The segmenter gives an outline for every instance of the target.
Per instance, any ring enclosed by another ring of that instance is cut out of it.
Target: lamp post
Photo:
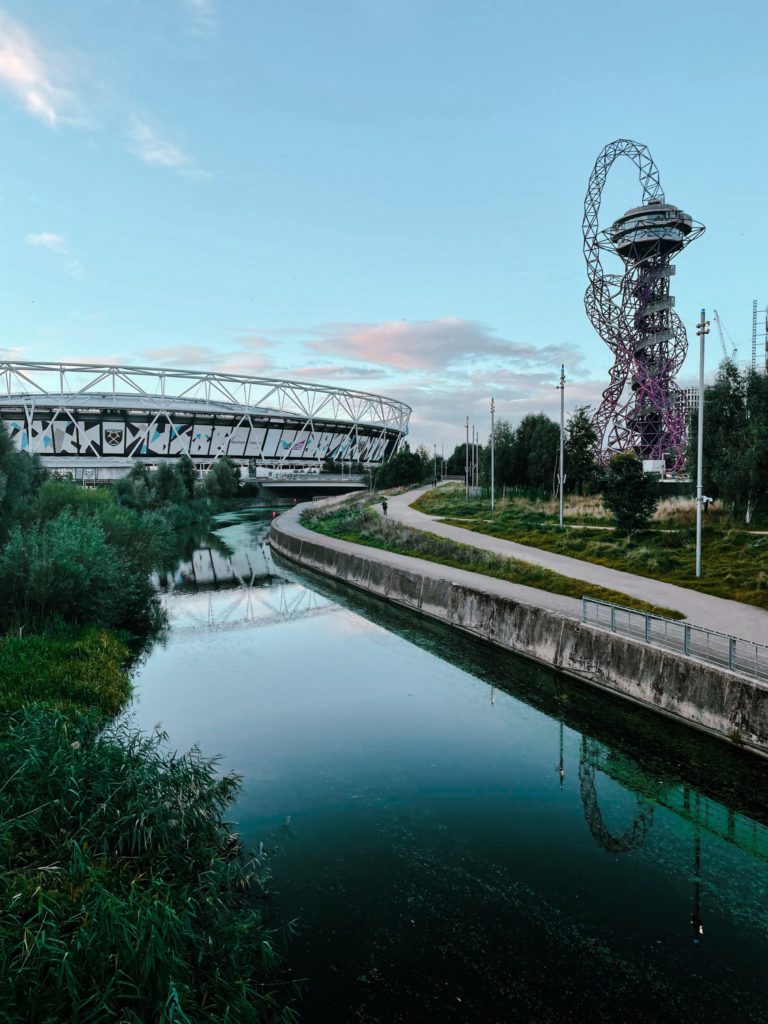
[[[465,499],[468,500],[469,496],[469,419],[467,415],[466,422],[466,432],[465,455]]]
[[[703,484],[703,439],[704,403],[704,369],[705,337],[709,332],[709,322],[705,318],[705,309],[701,308],[700,319],[697,328],[697,335],[700,340],[699,367],[699,396],[697,446],[697,474],[696,497],[696,557],[695,574],[697,578],[701,576],[701,548],[702,512],[703,496],[702,492]]]
[[[495,403],[493,396],[491,402],[491,421],[490,456],[491,460],[490,465],[490,486],[491,490],[490,501],[490,507],[493,512],[495,505],[495,464],[494,429]]]
[[[562,530],[564,526],[564,394],[565,386],[564,363],[561,367],[561,371],[559,388],[560,392],[560,443],[559,466],[559,528]]]
[[[436,447],[436,443],[433,443],[433,451],[434,459],[433,463],[434,467],[433,472],[434,482],[436,486],[437,483],[437,460]]]

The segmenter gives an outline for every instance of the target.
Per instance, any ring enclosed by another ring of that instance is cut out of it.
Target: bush
[[[158,611],[147,575],[148,567],[140,547],[134,547],[133,558],[108,543],[100,522],[91,517],[74,516],[68,508],[50,521],[34,525],[24,531],[15,527],[7,544],[0,554],[0,625],[40,630],[56,620],[75,625],[91,625],[149,629],[158,623]]]
[[[265,928],[259,909],[246,901],[250,885],[260,886],[267,876],[263,854],[247,860],[223,813],[240,788],[236,776],[219,774],[215,762],[203,759],[196,750],[181,757],[163,750],[164,735],[146,737],[122,724],[103,730],[99,715],[64,716],[32,705],[6,717],[0,736],[0,896],[4,910],[0,923],[0,993],[4,1020],[10,1023],[68,1021],[90,1024],[110,1020],[143,1024],[147,1022],[286,1021],[296,1019],[268,981],[276,958],[271,933]]]

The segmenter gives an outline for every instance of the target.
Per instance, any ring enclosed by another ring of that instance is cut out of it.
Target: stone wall
[[[375,550],[355,545],[342,545],[287,521],[274,520],[270,536],[271,547],[278,553],[307,567],[478,637],[503,649],[535,660],[567,674],[768,757],[768,688],[763,684],[687,657],[604,631],[557,613],[450,581],[435,574],[451,571],[449,567],[430,566],[434,573],[416,571],[378,561]]]

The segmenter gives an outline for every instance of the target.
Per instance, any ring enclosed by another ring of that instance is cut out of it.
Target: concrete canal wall
[[[445,566],[323,537],[301,526],[298,507],[274,521],[269,539],[273,549],[285,557],[311,569],[466,632],[503,649],[531,659],[757,753],[768,757],[768,689],[766,685],[687,657],[585,625],[578,619],[482,588],[483,576],[455,571]],[[473,577],[473,584],[451,581],[450,576]]]

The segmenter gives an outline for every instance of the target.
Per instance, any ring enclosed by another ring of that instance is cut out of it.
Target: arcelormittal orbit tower
[[[585,297],[586,311],[595,329],[611,350],[615,359],[609,382],[593,420],[598,436],[598,454],[603,463],[616,451],[628,451],[645,460],[665,460],[675,471],[685,466],[686,417],[677,399],[679,392],[675,379],[687,353],[687,339],[684,325],[674,309],[674,299],[670,292],[670,278],[676,272],[670,261],[705,229],[679,208],[665,202],[657,168],[646,146],[627,139],[619,139],[606,146],[598,157],[589,181],[583,219],[584,252],[590,280]],[[638,168],[643,204],[629,210],[604,231],[599,230],[599,212],[603,188],[615,159],[626,155]],[[624,275],[603,273],[601,252],[615,253],[624,263]]]

